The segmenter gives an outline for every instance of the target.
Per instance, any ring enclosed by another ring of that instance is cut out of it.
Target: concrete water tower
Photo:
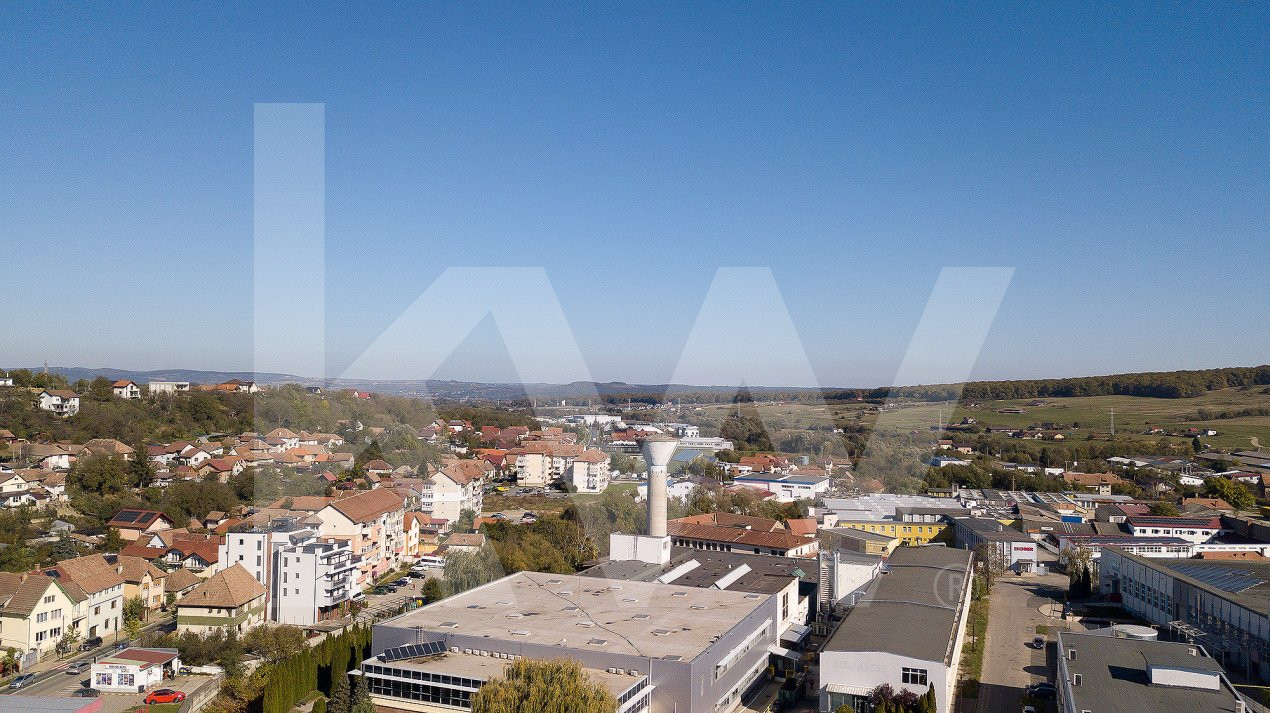
[[[668,464],[679,442],[671,436],[656,434],[642,440],[643,455],[648,468],[647,534],[610,533],[610,560],[634,560],[654,564],[665,564],[671,560],[671,541],[667,532]]]
[[[648,467],[648,519],[647,534],[652,537],[665,537],[667,533],[668,466],[678,444],[677,439],[667,435],[652,435],[643,439],[641,445],[644,459]]]

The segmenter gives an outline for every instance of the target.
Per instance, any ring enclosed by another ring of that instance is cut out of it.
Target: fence
[[[224,674],[218,674],[208,679],[198,688],[188,693],[185,700],[179,709],[178,713],[195,713],[219,694],[221,684],[224,679]]]

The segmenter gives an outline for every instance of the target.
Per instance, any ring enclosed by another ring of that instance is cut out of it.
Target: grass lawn
[[[148,706],[142,705],[136,706],[126,709],[125,713],[129,713],[140,712],[145,713],[148,708],[148,713],[178,713],[181,707],[182,703],[168,703],[166,704],[156,704]]]
[[[985,597],[971,603],[967,624],[966,633],[968,640],[963,647],[961,673],[964,681],[962,694],[969,698],[977,697],[979,681],[981,676],[989,608],[989,598]]]

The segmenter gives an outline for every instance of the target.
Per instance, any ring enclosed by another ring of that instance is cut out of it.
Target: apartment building
[[[594,449],[587,449],[569,464],[569,475],[566,480],[571,483],[576,492],[583,493],[601,493],[608,487],[610,480],[610,456],[605,452]]]
[[[433,517],[453,522],[458,519],[463,510],[470,510],[479,515],[483,507],[483,496],[486,479],[493,474],[494,467],[486,460],[460,460],[445,467],[422,482],[419,509]]]
[[[269,619],[278,623],[305,626],[341,616],[347,611],[349,602],[355,590],[354,579],[357,569],[352,561],[351,548],[347,542],[321,542],[314,538],[302,542],[288,545],[277,550],[274,555],[274,568],[270,591]]]
[[[357,495],[331,502],[314,514],[321,522],[320,535],[323,540],[346,542],[351,549],[352,563],[357,569],[354,586],[367,586],[383,575],[400,567],[405,553],[404,499],[390,489],[381,488],[362,492]]]
[[[519,485],[534,487],[542,487],[564,478],[568,472],[574,459],[582,455],[585,449],[582,445],[558,443],[546,441],[531,441],[522,443],[516,450],[516,480]]]

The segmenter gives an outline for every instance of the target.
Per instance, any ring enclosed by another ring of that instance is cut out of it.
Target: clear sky
[[[5,264],[0,367],[52,364],[138,368],[249,369],[252,359],[253,109],[260,102],[325,103],[327,371],[342,374],[450,267],[543,267],[585,365],[577,377],[656,384],[673,378],[719,267],[769,267],[784,309],[762,310],[717,346],[721,366],[739,353],[765,366],[750,382],[806,382],[801,353],[823,385],[878,385],[894,380],[944,267],[1015,268],[971,374],[976,378],[1057,376],[1270,362],[1267,237],[1270,233],[1270,4],[1229,2],[1067,9],[1051,4],[981,4],[974,8],[854,3],[625,3],[567,9],[551,4],[402,3],[320,14],[302,6],[228,10],[183,4],[178,9],[9,3],[0,10],[0,240]],[[493,318],[430,374],[414,373],[411,359],[376,363],[351,376],[439,377],[499,381],[560,375],[543,363],[512,363]],[[460,283],[434,306],[475,299]],[[911,380],[940,380],[938,369],[906,372]],[[776,323],[789,314],[799,345]]]

